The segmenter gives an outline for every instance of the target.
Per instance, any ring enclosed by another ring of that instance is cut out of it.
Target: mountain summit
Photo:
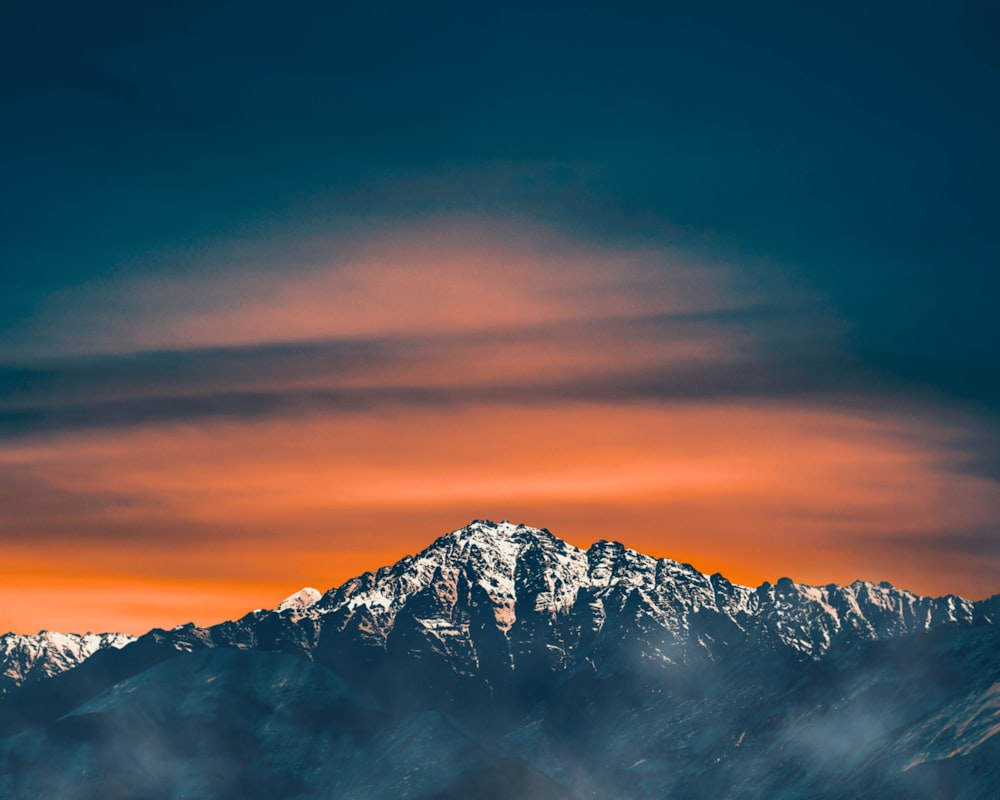
[[[784,649],[800,657],[817,659],[838,643],[884,639],[945,625],[968,625],[978,620],[993,621],[989,607],[954,596],[928,599],[888,585],[856,582],[848,586],[807,587],[785,578],[754,589],[733,584],[719,574],[709,576],[682,562],[640,554],[617,542],[601,541],[582,551],[541,528],[477,520],[442,537],[416,555],[351,580],[327,593],[313,607],[315,614],[334,614],[338,630],[356,629],[369,645],[387,647],[399,619],[426,648],[462,663],[476,661],[476,628],[470,624],[474,616],[481,624],[483,611],[488,611],[496,628],[511,645],[512,666],[516,666],[518,647],[528,640],[535,651],[542,640],[555,663],[567,667],[586,654],[592,663],[597,652],[618,647],[607,638],[626,629],[641,639],[645,657],[668,662],[687,659],[695,650],[706,654],[719,645],[717,634],[725,633],[726,642],[751,642],[773,649]]]

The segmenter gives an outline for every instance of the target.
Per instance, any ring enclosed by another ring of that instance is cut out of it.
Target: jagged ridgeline
[[[0,797],[580,797],[845,798],[887,793],[910,797],[1000,798],[1000,598],[973,603],[956,596],[926,598],[882,584],[803,586],[785,578],[750,589],[669,559],[656,559],[604,540],[582,551],[542,529],[480,520],[440,538],[421,553],[322,593],[307,587],[278,605],[217,626],[152,631],[133,642],[106,635],[82,657],[51,660],[42,646],[4,645],[7,696],[0,703]]]

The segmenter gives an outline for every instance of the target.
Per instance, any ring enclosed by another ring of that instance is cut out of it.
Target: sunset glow
[[[785,575],[810,584],[882,579],[919,593],[985,597],[1000,591],[1000,341],[996,321],[995,124],[989,107],[991,43],[965,50],[978,28],[956,11],[906,19],[922,32],[883,48],[849,15],[715,13],[664,6],[530,10],[312,8],[283,15],[268,8],[196,3],[143,6],[99,16],[66,7],[51,20],[28,9],[3,53],[14,81],[0,162],[4,186],[0,267],[0,630],[125,630],[217,621],[277,602],[306,584],[324,590],[396,560],[478,517],[545,527],[581,548],[603,537],[753,586]],[[830,51],[791,31],[825,31]]]
[[[134,362],[83,384],[64,376],[68,393],[52,399],[51,426],[9,442],[0,456],[4,487],[6,557],[0,595],[7,628],[98,627],[139,632],[153,625],[213,622],[272,604],[306,583],[328,589],[363,571],[393,562],[472,518],[509,519],[547,527],[582,548],[604,537],[753,585],[787,574],[809,583],[889,578],[913,591],[986,594],[991,582],[968,557],[940,558],[942,533],[988,527],[1000,501],[995,484],[964,471],[954,447],[962,425],[903,408],[901,412],[765,392],[737,381],[728,397],[700,396],[691,376],[770,370],[753,333],[713,315],[736,302],[719,283],[692,292],[684,270],[647,274],[625,255],[579,269],[573,283],[560,270],[523,252],[482,255],[490,269],[464,285],[462,253],[447,252],[438,262],[419,248],[415,274],[454,290],[444,299],[402,279],[403,266],[333,273],[327,295],[316,291],[316,274],[284,277],[290,288],[270,306],[260,298],[264,326],[254,328],[255,306],[241,303],[237,312],[205,307],[204,320],[182,313],[184,341],[171,337],[167,301],[153,325],[132,321],[145,337],[160,329],[159,346],[221,347],[227,333],[242,343],[212,369],[196,359],[227,351],[182,351],[155,373]],[[364,278],[363,303],[341,310],[340,285]],[[378,263],[409,265],[407,250],[397,250]],[[475,285],[492,287],[494,301],[476,299]],[[291,348],[308,330],[328,337]],[[75,404],[107,412],[73,418]]]

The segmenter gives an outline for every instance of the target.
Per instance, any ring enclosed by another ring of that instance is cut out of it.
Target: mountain
[[[1000,796],[1000,597],[974,603],[955,596],[926,598],[882,584],[804,586],[786,578],[751,589],[669,559],[656,559],[605,540],[581,551],[542,529],[477,520],[393,565],[359,576],[325,593],[306,588],[277,605],[219,625],[152,631],[122,649],[100,651],[75,669],[11,691],[0,707],[0,797],[503,797],[818,797],[892,796],[978,798]]]
[[[532,659],[540,644],[549,651],[553,669],[579,668],[581,657],[596,668],[614,655],[608,647],[625,626],[642,640],[646,657],[666,663],[711,655],[724,639],[786,652],[802,658],[819,659],[830,648],[860,640],[881,640],[943,625],[967,625],[993,619],[990,608],[953,595],[940,598],[920,597],[885,583],[856,582],[847,587],[798,585],[786,577],[753,589],[729,583],[721,574],[704,575],[690,565],[638,553],[617,542],[599,541],[584,552],[546,531],[506,522],[477,521],[445,536],[417,555],[374,573],[366,573],[327,593],[311,607],[315,614],[332,614],[337,631],[357,631],[355,638],[388,650],[404,635],[408,646],[440,654],[461,670],[476,671],[483,643],[488,650],[497,641],[492,628],[505,635],[512,666],[524,658]]]
[[[107,648],[119,649],[134,641],[136,637],[118,633],[82,634],[42,631],[35,635],[20,635],[9,633],[0,636],[0,697],[26,683],[52,677],[77,666],[99,650]]]

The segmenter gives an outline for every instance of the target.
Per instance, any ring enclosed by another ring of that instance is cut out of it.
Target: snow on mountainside
[[[539,528],[477,520],[392,565],[359,576],[323,594],[306,587],[278,604],[214,626],[155,629],[119,650],[113,643],[78,667],[7,692],[0,703],[0,797],[191,796],[223,799],[346,795],[372,797],[618,798],[675,797],[768,800],[778,796],[829,800],[877,796],[969,800],[1000,796],[1000,595],[974,604],[955,596],[926,598],[882,584],[805,586],[784,578],[752,588],[605,540],[580,550]],[[57,668],[36,657],[34,673]]]
[[[628,666],[636,658],[646,664],[702,664],[747,651],[816,661],[839,647],[857,642],[885,640],[940,627],[996,622],[1000,615],[1000,598],[973,603],[956,596],[927,598],[883,584],[856,582],[849,585],[805,586],[785,578],[753,588],[733,584],[719,574],[707,575],[684,563],[639,553],[613,541],[599,541],[584,551],[539,528],[479,520],[437,539],[429,547],[390,566],[358,576],[323,594],[308,586],[286,598],[273,610],[257,610],[238,620],[204,628],[188,624],[170,631],[152,631],[140,641],[184,652],[210,647],[296,652],[345,670],[362,672],[401,659],[498,685],[515,670],[522,680],[533,671],[607,674]],[[119,634],[85,635],[44,633],[37,635],[0,637],[0,697],[20,684],[65,672],[101,648],[121,648],[134,638]]]
[[[785,648],[805,658],[818,659],[838,642],[885,639],[944,625],[968,625],[978,620],[993,622],[983,606],[956,596],[924,598],[884,583],[855,582],[848,586],[807,587],[785,578],[754,589],[729,583],[722,575],[705,575],[689,565],[636,552],[616,542],[599,541],[584,552],[540,528],[478,520],[437,540],[428,548],[389,567],[361,575],[328,592],[309,609],[315,615],[335,615],[340,631],[352,630],[369,645],[385,646],[401,613],[445,652],[461,653],[469,649],[470,625],[468,607],[478,596],[490,608],[496,626],[515,648],[528,632],[540,634],[566,667],[584,641],[599,638],[610,618],[644,630],[648,657],[660,660],[684,659],[687,651],[712,648],[712,634],[722,622],[732,635],[775,648]]]
[[[280,612],[291,609],[304,610],[312,606],[322,597],[322,593],[316,589],[311,587],[306,587],[301,590],[289,596],[279,604],[276,610]]]
[[[134,641],[136,637],[120,633],[82,634],[43,631],[34,635],[21,635],[10,633],[0,636],[0,696],[12,688],[30,682],[50,677],[75,667],[99,650],[107,648],[119,649]]]

